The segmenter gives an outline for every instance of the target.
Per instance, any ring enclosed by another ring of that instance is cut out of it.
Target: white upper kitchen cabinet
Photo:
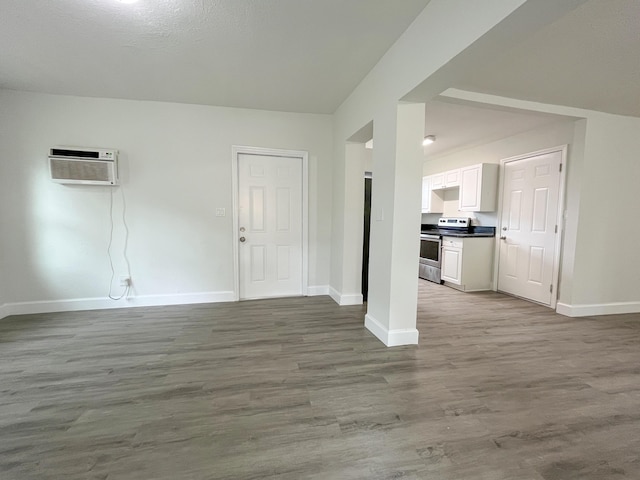
[[[433,191],[431,182],[433,177],[425,176],[422,180],[422,213],[443,213],[443,198]]]
[[[436,190],[457,187],[460,185],[460,169],[456,169],[440,173],[431,175],[431,189]]]
[[[459,206],[459,211],[480,212],[488,212],[496,210],[496,203],[499,165],[483,163],[466,167],[460,168],[460,183]]]
[[[444,188],[444,182],[445,174],[443,173],[437,173],[439,174],[434,174],[429,177],[430,179],[430,188],[433,190],[441,189]]]
[[[444,173],[444,188],[448,188],[460,186],[460,173],[461,173],[460,169],[454,169],[456,170],[451,170]]]

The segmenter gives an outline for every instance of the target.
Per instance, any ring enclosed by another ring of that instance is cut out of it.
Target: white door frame
[[[232,145],[232,180],[233,242],[234,288],[233,296],[235,301],[239,301],[240,291],[239,258],[239,222],[238,218],[239,214],[238,201],[239,184],[238,171],[238,158],[240,154],[296,158],[300,159],[302,163],[302,291],[303,296],[308,295],[308,190],[308,152],[304,151],[275,149]]]
[[[567,165],[567,155],[568,145],[562,145],[502,159],[500,162],[502,174],[499,176],[498,197],[498,223],[496,237],[494,256],[494,269],[493,290],[497,292],[499,274],[500,240],[501,233],[500,226],[502,220],[503,208],[503,194],[505,165],[510,162],[521,160],[545,154],[557,152],[561,152],[561,159],[562,169],[560,173],[560,180],[557,212],[558,232],[555,239],[555,247],[552,279],[552,283],[554,290],[551,296],[550,308],[555,309],[557,304],[559,289],[559,276],[562,242],[565,219],[564,211],[565,205],[565,189]]]

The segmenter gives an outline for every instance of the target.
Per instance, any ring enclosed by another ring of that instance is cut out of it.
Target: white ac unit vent
[[[50,147],[48,158],[51,181],[68,184],[106,185],[118,185],[118,168],[117,161],[118,151],[113,149],[74,147]]]

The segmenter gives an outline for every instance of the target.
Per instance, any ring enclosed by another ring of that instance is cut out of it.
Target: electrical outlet
[[[127,287],[131,285],[131,278],[127,276],[122,276],[119,278],[120,282],[120,286],[123,287]]]
[[[224,217],[226,214],[225,208],[216,208],[216,216],[219,217]]]

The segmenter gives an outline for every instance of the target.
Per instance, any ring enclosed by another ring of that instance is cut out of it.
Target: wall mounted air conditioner
[[[48,157],[51,181],[67,184],[112,185],[118,185],[118,168],[117,161],[118,151],[113,149],[57,146],[50,148]]]

